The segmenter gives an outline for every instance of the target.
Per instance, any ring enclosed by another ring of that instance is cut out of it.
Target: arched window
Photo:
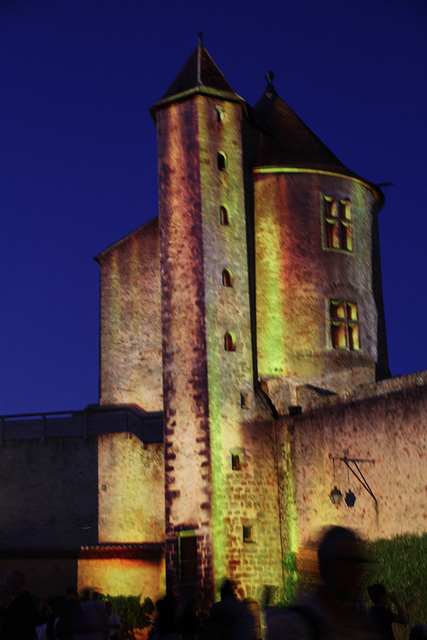
[[[225,206],[221,205],[219,210],[219,214],[220,224],[226,226],[230,224],[229,218],[229,214],[227,209]]]
[[[232,271],[227,268],[223,270],[222,275],[222,282],[223,286],[228,287],[232,287],[233,285],[233,280],[234,280]]]
[[[227,167],[227,159],[225,153],[219,151],[217,155],[217,160],[218,170],[222,171],[226,171]]]
[[[230,332],[226,332],[224,336],[224,349],[227,351],[236,351],[235,340],[235,339],[234,335]]]

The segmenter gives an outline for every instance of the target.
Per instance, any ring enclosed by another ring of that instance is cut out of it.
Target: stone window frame
[[[227,171],[228,162],[226,154],[222,151],[218,151],[217,154],[217,167],[219,171],[223,172]]]
[[[235,352],[236,350],[236,341],[235,336],[232,332],[228,331],[224,333],[224,350],[228,352]]]
[[[222,272],[222,285],[225,287],[230,287],[230,288],[234,286],[234,276],[232,271],[228,268],[224,268]]]
[[[329,299],[329,315],[330,337],[332,348],[338,350],[361,351],[360,326],[360,320],[358,304],[356,302],[333,299]]]
[[[351,199],[344,197],[338,197],[327,195],[322,195],[322,225],[324,232],[324,249],[335,251],[341,251],[350,254],[354,253],[354,224]]]
[[[222,226],[228,226],[230,225],[230,221],[229,212],[226,206],[224,205],[220,205],[219,210],[219,221]]]
[[[244,522],[242,525],[242,540],[244,544],[251,544],[255,543],[255,528],[253,523],[251,522]]]

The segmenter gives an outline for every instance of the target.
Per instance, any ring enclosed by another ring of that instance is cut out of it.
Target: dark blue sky
[[[197,31],[203,30],[206,47],[236,92],[254,105],[265,87],[264,72],[274,70],[277,92],[348,167],[372,182],[395,182],[386,192],[386,203],[380,217],[385,305],[391,370],[395,375],[427,368],[425,325],[427,314],[425,237],[427,229],[425,198],[427,131],[427,6],[424,0],[274,0],[262,3],[235,0],[208,2],[157,0],[2,0],[0,7],[0,214],[1,225],[0,414],[76,409],[97,401],[98,367],[98,267],[91,257],[157,214],[156,130],[147,109],[163,94],[197,44]]]

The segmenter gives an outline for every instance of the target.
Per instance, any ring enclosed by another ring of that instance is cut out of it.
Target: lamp
[[[349,489],[346,493],[345,498],[346,499],[344,499],[347,506],[347,507],[351,508],[354,507],[355,501],[356,501],[356,497],[354,493],[353,493],[351,489]]]
[[[331,499],[332,504],[337,505],[339,505],[342,499],[342,494],[339,488],[335,485],[332,489],[329,495],[330,501]]]
[[[372,490],[364,476],[359,466],[359,463],[368,463],[375,464],[375,460],[369,459],[348,458],[346,454],[344,457],[334,457],[330,452],[329,457],[332,461],[333,465],[333,469],[334,483],[336,482],[335,477],[335,460],[342,461],[347,466],[348,472],[348,482],[349,480],[349,470],[356,477],[359,482],[374,500],[377,510],[378,508],[378,502]],[[329,495],[329,496],[333,504],[339,504],[343,495],[336,484]],[[350,508],[354,507],[356,499],[354,492],[349,488],[346,493],[345,498],[346,505]]]
[[[335,470],[335,460],[332,456],[333,468],[333,473],[334,485],[329,495],[330,501],[331,499],[332,504],[337,505],[339,505],[342,499],[342,494],[339,488],[336,483]]]

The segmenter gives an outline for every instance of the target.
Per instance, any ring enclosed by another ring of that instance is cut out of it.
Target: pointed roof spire
[[[242,100],[235,92],[213,60],[205,48],[203,41],[203,31],[198,31],[198,45],[191,55],[162,98],[155,106],[161,104],[165,101],[169,101],[173,98],[178,98],[193,92],[193,90],[198,92],[219,93],[225,98]]]

